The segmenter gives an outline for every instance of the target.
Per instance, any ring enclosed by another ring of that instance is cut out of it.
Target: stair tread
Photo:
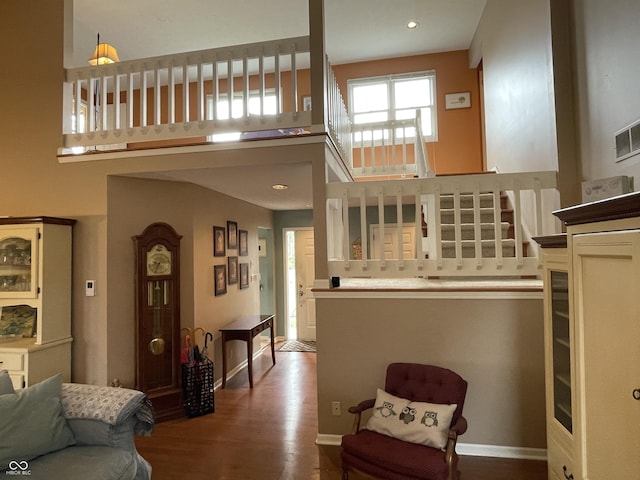
[[[476,224],[472,223],[461,223],[460,225],[462,229],[474,229]],[[492,222],[482,222],[480,225],[481,228],[492,228],[493,230],[495,224]],[[455,228],[455,224],[448,223],[444,224],[441,223],[441,227],[449,229]],[[508,222],[504,222],[499,222],[503,228],[508,226],[511,224]]]
[[[495,211],[493,207],[480,207],[478,210],[481,212],[491,212]],[[448,213],[453,212],[457,209],[451,208],[442,208],[440,209],[441,213]],[[458,210],[466,212],[473,212],[475,208],[471,207],[462,207]],[[504,208],[499,210],[502,212],[513,212],[513,209],[508,208]]]
[[[515,239],[511,239],[503,238],[501,241],[503,246],[515,245]],[[481,245],[495,245],[495,239],[480,239]],[[475,240],[462,240],[460,241],[463,246],[467,245],[468,246],[474,246],[476,242]],[[441,242],[443,246],[448,245],[455,245],[457,240],[442,240]]]

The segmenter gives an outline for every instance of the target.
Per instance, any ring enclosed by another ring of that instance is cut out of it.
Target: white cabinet
[[[548,467],[549,479],[558,480],[580,478],[574,461],[575,439],[574,432],[576,405],[575,390],[576,386],[575,367],[575,332],[570,289],[569,260],[566,235],[535,238],[542,248],[545,305],[544,316],[546,408]]]
[[[74,220],[49,217],[23,218],[0,218],[0,369],[7,369],[17,389],[40,381],[56,373],[62,373],[66,381],[70,381],[71,363],[71,282],[72,228]]]
[[[537,239],[543,248],[545,291],[545,333],[549,478],[583,480],[640,479],[640,342],[640,192],[561,210],[555,213],[567,226],[566,247],[561,245],[551,248],[549,237]]]
[[[577,324],[577,345],[582,376],[578,385],[579,408],[582,418],[580,441],[584,455],[582,466],[584,477],[591,480],[626,479],[640,479],[640,401],[634,399],[634,391],[640,387],[640,230],[632,230],[573,235],[574,298]]]

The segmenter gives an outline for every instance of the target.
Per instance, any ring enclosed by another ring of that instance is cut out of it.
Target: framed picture
[[[310,111],[312,107],[311,101],[311,97],[310,95],[306,95],[302,97],[303,109],[303,111]]]
[[[244,256],[248,255],[248,231],[244,230],[239,230],[239,254],[240,256]]]
[[[226,265],[214,265],[214,292],[215,296],[221,295],[226,293],[227,291]]]
[[[227,249],[238,249],[238,233],[237,222],[231,221],[227,221]]]
[[[228,283],[229,285],[238,283],[238,256],[229,256],[228,259]]]
[[[241,263],[239,264],[240,276],[240,289],[244,289],[249,287],[249,264],[247,263]]]
[[[449,110],[452,109],[470,108],[470,92],[462,92],[458,93],[445,94],[445,109]]]
[[[213,226],[213,252],[214,256],[225,256],[225,227]]]

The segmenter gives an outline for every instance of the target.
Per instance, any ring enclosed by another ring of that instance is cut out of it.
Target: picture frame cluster
[[[214,295],[216,296],[226,294],[228,286],[238,284],[240,289],[245,289],[249,287],[249,263],[241,261],[240,257],[248,256],[248,231],[239,229],[236,221],[227,220],[226,226],[213,226],[213,257],[226,257],[226,262],[222,264],[216,264],[213,271]]]

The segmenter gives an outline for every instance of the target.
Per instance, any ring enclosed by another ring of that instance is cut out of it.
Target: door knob
[[[636,400],[640,400],[640,388],[637,388],[633,390],[632,394],[634,399]]]

